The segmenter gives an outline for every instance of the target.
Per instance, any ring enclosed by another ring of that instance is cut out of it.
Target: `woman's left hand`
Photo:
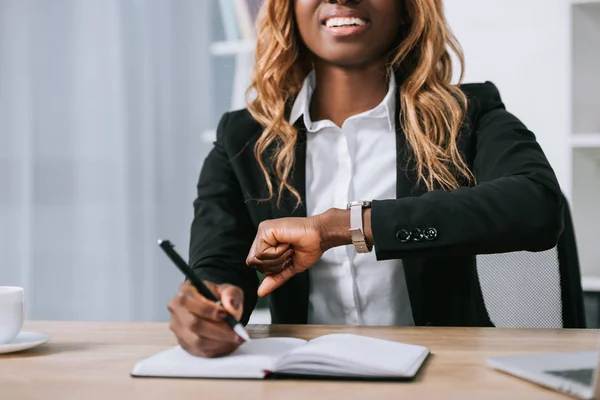
[[[259,226],[257,234],[246,261],[248,265],[267,275],[258,290],[258,295],[262,297],[276,289],[295,275],[304,271],[314,265],[321,257],[325,251],[323,233],[323,219],[321,215],[304,218],[283,218],[263,221]]]

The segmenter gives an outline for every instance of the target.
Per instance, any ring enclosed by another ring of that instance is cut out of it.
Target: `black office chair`
[[[565,226],[557,247],[543,252],[518,252],[477,256],[477,264],[479,279],[488,313],[495,326],[507,328],[586,328],[580,272],[575,235],[568,204],[565,208]]]

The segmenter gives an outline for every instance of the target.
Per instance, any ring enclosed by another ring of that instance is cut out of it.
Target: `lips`
[[[370,20],[366,16],[360,15],[355,10],[341,10],[333,10],[326,14],[321,20],[324,29],[335,36],[352,36],[357,35],[365,31],[370,24]]]
[[[334,27],[357,26],[363,26],[367,24],[367,21],[361,18],[357,17],[333,17],[327,18],[324,22],[325,26],[329,28]]]

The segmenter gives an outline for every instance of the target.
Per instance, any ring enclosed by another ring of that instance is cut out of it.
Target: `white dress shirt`
[[[302,118],[307,130],[306,181],[306,207],[308,216],[319,214],[331,208],[345,209],[348,202],[362,200],[396,199],[396,175],[397,171],[395,130],[396,90],[395,82],[392,74],[387,95],[377,107],[347,119],[340,128],[330,120],[312,121],[309,114],[311,96],[315,87],[315,73],[313,70],[306,78],[293,106],[290,117],[292,123]],[[358,254],[353,245],[330,248],[309,271],[310,282],[308,324],[324,324],[398,326],[414,325],[402,264],[401,260],[376,261],[375,250],[365,254]]]

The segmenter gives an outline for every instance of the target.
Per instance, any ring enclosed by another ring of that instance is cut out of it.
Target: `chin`
[[[323,48],[317,55],[320,59],[330,64],[342,67],[358,67],[370,64],[377,61],[380,58],[375,54],[373,54],[373,49],[361,44],[355,43],[352,45],[337,44]]]
[[[350,54],[347,52],[340,53],[342,54],[329,53],[324,57],[319,57],[324,61],[329,64],[341,67],[358,67],[362,66],[367,65],[375,61],[373,58],[364,56],[363,54]]]

